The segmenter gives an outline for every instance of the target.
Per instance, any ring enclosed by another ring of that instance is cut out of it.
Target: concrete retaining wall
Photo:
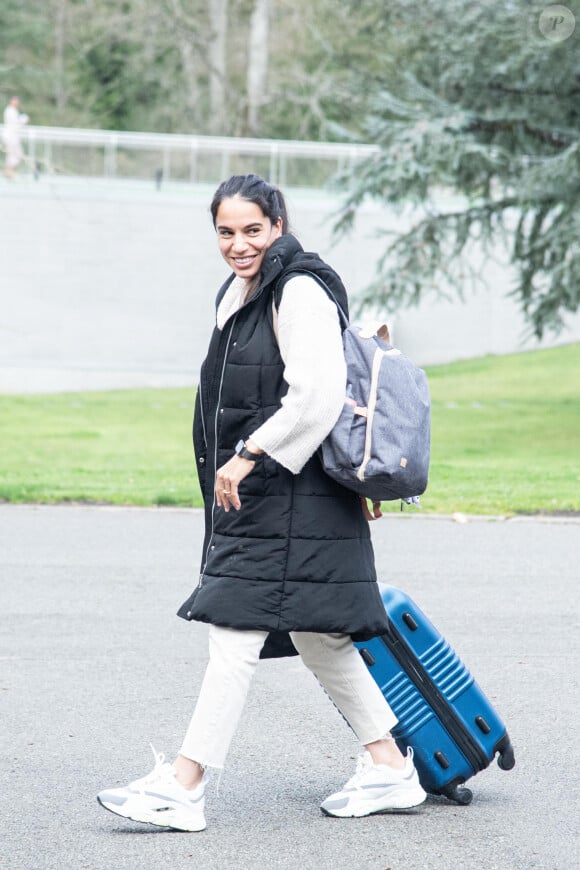
[[[213,191],[208,187],[176,186],[157,192],[149,184],[62,179],[33,182],[22,178],[12,185],[0,184],[0,393],[135,386],[194,385],[212,325],[215,291],[228,272],[217,250],[207,207]],[[469,297],[465,303],[426,299],[419,309],[389,313],[397,344],[422,365],[491,353],[511,352],[541,346],[535,341],[522,342],[524,324],[516,306],[505,295],[510,279],[508,271],[490,263],[485,266],[489,288]],[[394,219],[372,204],[362,210],[353,236],[332,248],[329,229],[339,201],[323,193],[292,191],[288,195],[294,230],[307,249],[317,250],[341,272],[349,289],[355,291],[371,280],[380,245],[373,234]],[[577,315],[557,342],[580,341],[580,319]]]

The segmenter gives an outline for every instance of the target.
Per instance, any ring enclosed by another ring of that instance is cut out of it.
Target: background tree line
[[[364,41],[364,32],[348,14],[354,5],[331,0],[161,0],[2,0],[0,7],[0,88],[5,98],[16,91],[36,124],[174,132],[317,139],[333,137],[331,122],[350,123],[353,108],[352,95],[343,87],[342,46],[348,33]]]
[[[565,313],[578,311],[580,290],[580,0],[552,7],[535,0],[490,0],[472,5],[460,0],[25,0],[2,0],[0,7],[0,90],[6,97],[17,91],[34,123],[173,132],[263,136],[275,138],[356,140],[380,144],[380,154],[340,180],[348,193],[339,227],[348,229],[361,203],[369,196],[407,213],[401,229],[387,240],[367,301],[411,304],[431,289],[465,287],[473,241],[493,255],[501,238],[515,267],[516,283],[507,290],[516,294],[536,336],[561,327]],[[453,207],[442,206],[442,190],[454,194]]]

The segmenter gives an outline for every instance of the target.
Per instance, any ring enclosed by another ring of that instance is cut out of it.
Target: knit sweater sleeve
[[[251,434],[252,441],[280,464],[295,474],[300,471],[331,430],[340,415],[344,403],[346,372],[338,313],[336,307],[315,280],[305,274],[291,278],[285,285],[278,313],[278,338],[288,390],[275,414]]]

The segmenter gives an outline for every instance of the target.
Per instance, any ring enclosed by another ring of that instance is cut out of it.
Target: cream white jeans
[[[205,767],[223,768],[227,753],[239,721],[251,681],[268,633],[263,631],[243,631],[211,625],[209,632],[209,661],[192,718],[179,753]],[[304,663],[318,680],[351,727],[361,744],[365,745],[385,737],[398,721],[367,669],[349,635],[293,632],[292,640]]]

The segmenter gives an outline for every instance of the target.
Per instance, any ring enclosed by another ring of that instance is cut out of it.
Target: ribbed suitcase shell
[[[416,604],[402,590],[389,586],[381,586],[381,594],[393,631],[388,635],[356,644],[369,669],[399,721],[392,733],[403,752],[409,746],[413,747],[416,765],[422,785],[429,793],[442,794],[459,803],[466,804],[471,801],[472,793],[460,785],[479,771],[485,769],[498,752],[498,765],[505,770],[511,769],[515,762],[512,746],[504,724],[461,660]]]

